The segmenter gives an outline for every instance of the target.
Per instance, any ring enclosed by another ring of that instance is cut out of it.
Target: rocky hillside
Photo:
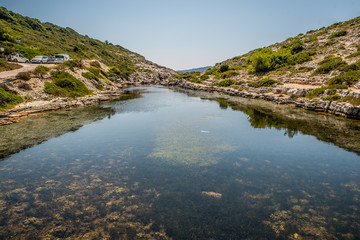
[[[23,16],[7,10],[6,8],[0,7],[0,47],[5,48],[5,54],[16,52],[20,53],[29,59],[37,55],[51,56],[61,53],[68,54],[74,59],[94,59],[99,61],[110,67],[113,66],[120,70],[119,77],[123,79],[132,81],[137,80],[141,81],[151,79],[165,79],[176,72],[169,69],[161,67],[147,60],[142,56],[136,53],[130,51],[118,45],[115,45],[107,41],[103,42],[80,34],[70,28],[66,28],[60,27],[51,23],[43,23],[36,19]]]
[[[351,117],[360,118],[360,97],[360,17],[348,21],[334,24],[328,27],[310,31],[264,48],[254,50],[246,54],[232,58],[220,63],[203,73],[185,73],[175,76],[179,84],[187,88],[217,91],[239,96],[264,99],[281,103],[293,104],[307,109],[333,113]]]

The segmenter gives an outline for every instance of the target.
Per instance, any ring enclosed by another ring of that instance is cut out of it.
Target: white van
[[[53,62],[57,63],[61,63],[69,60],[72,60],[69,55],[65,54],[57,54],[55,57],[55,61]]]

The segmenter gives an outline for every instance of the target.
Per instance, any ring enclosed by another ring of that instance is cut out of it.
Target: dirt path
[[[0,72],[0,82],[4,79],[6,79],[14,77],[20,72],[34,71],[33,70],[40,64],[22,63],[17,63],[22,66],[24,67],[17,69],[9,71]],[[55,66],[55,64],[47,64],[43,66],[51,67]]]

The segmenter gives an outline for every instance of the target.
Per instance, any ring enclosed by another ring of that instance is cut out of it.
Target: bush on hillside
[[[117,67],[113,66],[111,66],[110,69],[110,73],[112,73],[112,74],[120,76],[120,71]]]
[[[341,57],[330,57],[332,56],[326,58],[318,64],[321,65],[314,71],[313,75],[320,74],[326,74],[330,72],[331,71],[338,69],[347,65],[348,64],[344,61],[343,61]]]
[[[337,94],[333,94],[335,95],[331,95],[324,98],[324,100],[331,101],[336,101],[342,98],[341,97],[341,96]]]
[[[328,37],[328,39],[332,39],[343,36],[347,35],[348,32],[343,30],[344,31],[340,31],[332,34]]]
[[[90,63],[90,65],[96,68],[101,68],[101,66],[99,62],[98,61],[94,61]]]
[[[30,72],[21,72],[17,74],[16,77],[16,78],[27,81],[31,79],[31,75]]]
[[[318,97],[322,94],[324,93],[327,88],[325,87],[319,87],[321,88],[317,88],[307,93],[306,96],[308,98],[313,98]]]
[[[0,88],[0,109],[4,109],[9,108],[22,102],[23,102],[23,99],[19,96],[13,93],[7,91],[1,87]]]
[[[93,74],[90,72],[82,72],[82,76],[90,80],[97,80],[97,77]]]
[[[225,73],[221,74],[221,78],[226,79],[224,78],[229,78],[239,75],[239,73],[235,71],[226,71],[228,72],[223,72]]]
[[[101,77],[100,74],[100,70],[96,68],[91,67],[86,69],[90,72],[95,76],[99,78]]]
[[[350,70],[350,71],[343,73],[330,79],[328,82],[329,85],[342,84],[346,84],[344,85],[350,86],[359,81],[360,77],[360,71]]]
[[[219,70],[221,73],[225,72],[229,70],[229,66],[225,64],[221,66]]]
[[[75,68],[83,69],[84,67],[84,66],[81,60],[68,60],[70,61],[66,61],[62,63],[63,66],[68,67],[69,67],[73,72]]]
[[[91,94],[93,93],[89,90],[87,88],[82,82],[70,74],[64,71],[54,71],[56,72],[51,72],[51,77],[53,81],[54,82],[46,82],[44,91],[49,94],[57,96],[66,97],[79,97]]]
[[[219,87],[227,87],[237,83],[235,80],[231,79],[226,79],[221,81],[216,85]]]
[[[47,67],[42,65],[37,66],[34,70],[35,73],[42,74],[44,75],[51,69]]]
[[[251,65],[250,72],[255,72],[257,73],[266,72],[290,65],[300,64],[312,60],[311,56],[315,53],[310,51],[306,52],[301,52],[294,54],[290,53],[292,52],[291,47],[287,48],[283,48],[276,52],[272,51],[271,49],[267,48],[262,49],[252,54],[246,59],[245,64]],[[298,50],[300,49],[296,48],[298,52]]]

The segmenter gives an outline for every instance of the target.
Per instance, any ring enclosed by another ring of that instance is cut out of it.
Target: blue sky
[[[348,20],[360,15],[360,0],[232,0],[101,0],[63,0],[59,1],[43,0],[1,0],[0,5],[20,14],[38,19],[43,22],[51,22],[63,27],[69,27],[83,34],[103,41],[107,40],[143,55],[148,59],[161,65],[177,70],[212,65],[232,57],[240,55],[256,48],[263,47],[310,30],[330,25],[336,22]]]

